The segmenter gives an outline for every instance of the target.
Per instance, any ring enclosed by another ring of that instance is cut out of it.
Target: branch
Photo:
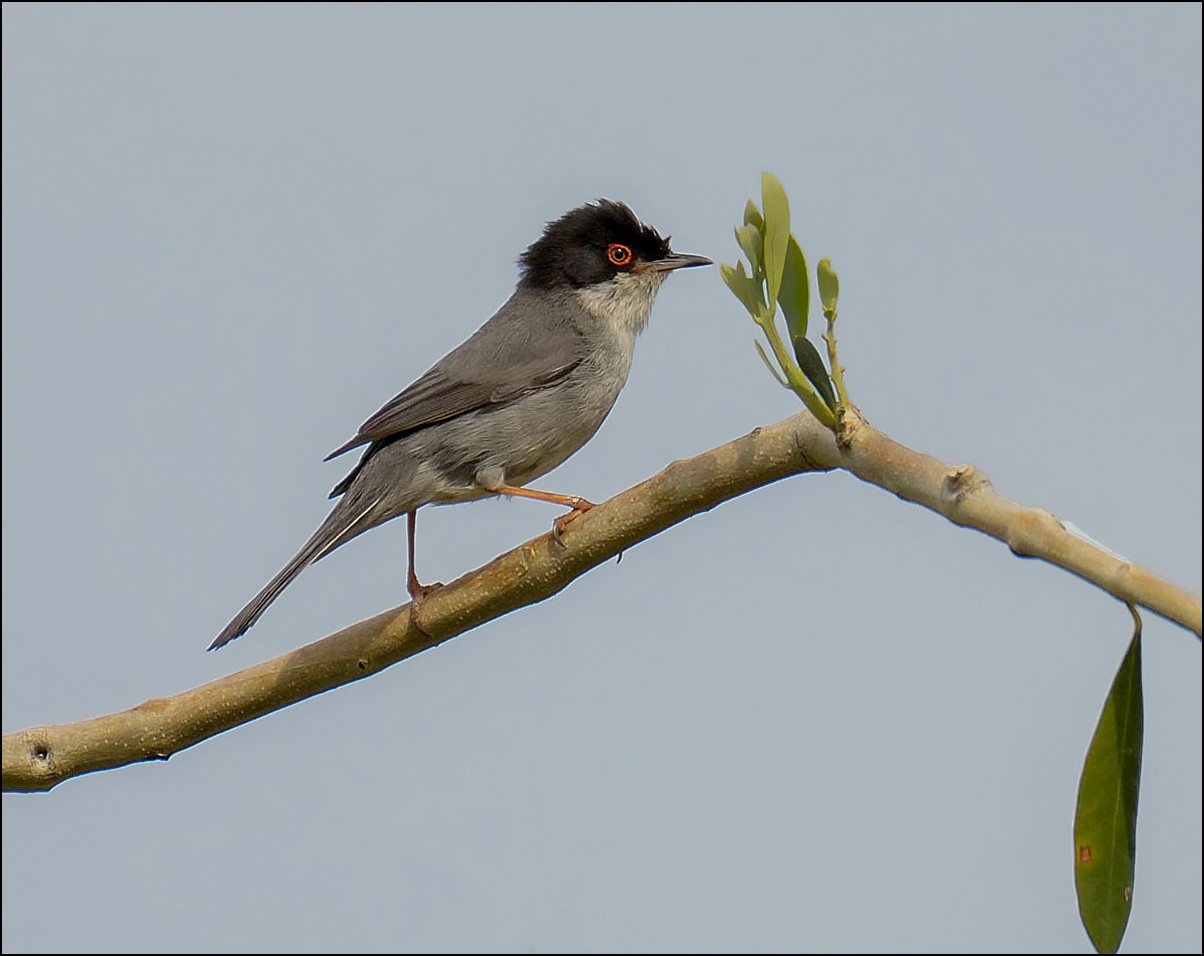
[[[951,466],[901,446],[873,428],[853,409],[847,410],[841,441],[809,414],[801,413],[687,460],[674,462],[660,473],[577,518],[558,544],[549,533],[530,541],[429,595],[423,604],[421,629],[413,622],[409,604],[392,609],[297,650],[173,697],[154,699],[126,711],[72,724],[33,728],[4,736],[2,748],[2,790],[45,791],[70,777],[147,760],[165,759],[210,737],[298,701],[363,678],[516,609],[551,597],[588,570],[675,524],[751,490],[792,475],[843,468],[858,477],[1007,543],[1016,555],[1041,558],[1076,574],[1124,601],[1140,605],[1201,634],[1201,599],[1067,531],[1050,512],[1018,506],[995,493],[986,477],[971,466]]]
[[[942,514],[955,524],[976,529],[1007,544],[1016,556],[1042,559],[1090,582],[1127,604],[1139,605],[1202,636],[1201,598],[1117,555],[1079,533],[1069,530],[1057,517],[1046,510],[1022,506],[998,494],[987,476],[971,465],[951,466],[930,456],[914,452],[868,425],[854,408],[851,422],[846,419],[848,446],[840,465],[861,479]]]

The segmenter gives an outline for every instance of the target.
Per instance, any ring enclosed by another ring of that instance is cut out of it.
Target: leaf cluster
[[[725,283],[764,332],[781,372],[774,368],[759,341],[756,349],[779,382],[797,393],[814,415],[828,427],[836,428],[837,395],[820,353],[807,337],[811,293],[810,274],[806,258],[797,239],[791,234],[789,203],[781,183],[771,173],[762,173],[762,209],[750,198],[745,207],[742,225],[735,229],[736,240],[749,265],[739,260],[735,266],[721,264],[720,269]],[[820,297],[825,314],[834,319],[838,282],[826,258],[817,269]],[[779,309],[784,319],[791,349],[786,348],[776,321]]]

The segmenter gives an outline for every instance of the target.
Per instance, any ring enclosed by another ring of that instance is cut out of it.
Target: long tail
[[[229,623],[207,649],[211,651],[221,647],[245,633],[303,569],[354,537],[387,519],[375,514],[381,498],[375,496],[370,502],[358,501],[353,505],[345,498],[337,504],[322,524],[301,549],[285,566]]]

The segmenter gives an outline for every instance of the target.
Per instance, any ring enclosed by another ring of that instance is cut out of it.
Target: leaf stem
[[[769,316],[753,316],[755,320],[765,333],[775,357],[785,376],[789,387],[799,396],[812,414],[826,427],[835,431],[837,427],[836,417],[814,390],[783,343],[771,313]]]
[[[837,355],[836,340],[834,329],[836,314],[836,308],[824,309],[824,314],[827,321],[827,330],[823,336],[827,349],[832,381],[836,388],[839,405],[847,408],[851,404],[843,378],[844,369],[839,363]]]

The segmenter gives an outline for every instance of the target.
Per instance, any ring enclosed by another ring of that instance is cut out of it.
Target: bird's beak
[[[664,258],[647,262],[645,268],[652,271],[667,272],[682,268],[686,268],[713,264],[712,260],[702,256],[686,254],[671,253]]]

